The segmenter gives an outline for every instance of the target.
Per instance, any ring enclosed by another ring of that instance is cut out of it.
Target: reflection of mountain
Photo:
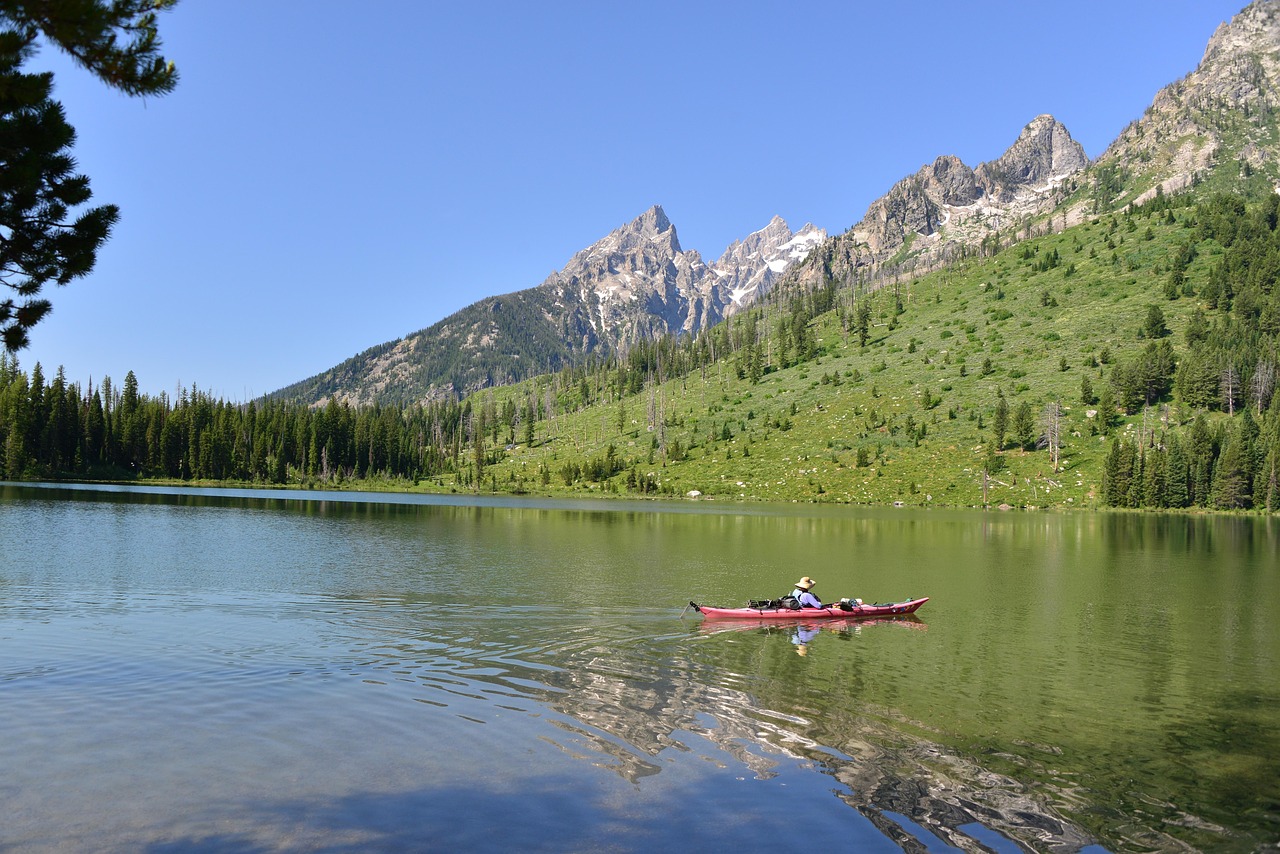
[[[662,771],[659,755],[669,749],[692,750],[680,740],[690,733],[708,740],[763,780],[774,776],[780,763],[806,759],[842,784],[837,795],[896,843],[911,851],[922,841],[890,814],[898,813],[964,851],[988,850],[961,828],[984,828],[1040,850],[1075,850],[1094,841],[1085,831],[1059,815],[1049,801],[1067,802],[1066,792],[1046,792],[1039,780],[1035,790],[1013,778],[997,774],[931,740],[907,734],[924,728],[923,724],[895,720],[889,712],[863,707],[818,721],[800,711],[766,707],[749,687],[750,677],[723,668],[724,661],[701,661],[694,641],[686,638],[668,647],[685,651],[685,658],[654,656],[651,649],[604,643],[563,646],[554,653],[555,668],[522,670],[492,677],[502,683],[513,676],[526,689],[535,682],[546,689],[531,689],[537,700],[572,720],[551,720],[567,737],[562,749],[610,769],[633,783]],[[757,653],[780,652],[792,659],[792,626],[757,627],[758,642],[749,647]],[[894,630],[887,620],[884,625],[865,623],[823,628],[812,644],[845,640],[863,630]],[[729,638],[698,633],[698,642],[719,643]]]
[[[431,620],[414,624],[408,637],[399,611],[367,613],[375,625],[358,626],[357,637],[402,637],[399,644],[358,651],[369,669],[394,671],[399,681],[415,684],[414,699],[481,724],[495,721],[512,711],[526,713],[556,728],[554,735],[539,735],[568,754],[636,783],[658,776],[678,754],[704,755],[708,744],[720,752],[708,757],[720,767],[738,765],[762,781],[808,762],[840,785],[826,786],[888,838],[909,851],[925,844],[900,816],[964,851],[985,851],[970,831],[1001,835],[1038,850],[1075,850],[1092,841],[1085,831],[1063,818],[1052,804],[1069,803],[1067,793],[1046,788],[1041,776],[1030,785],[982,766],[919,733],[928,728],[858,699],[856,682],[824,708],[777,696],[795,683],[787,673],[800,661],[810,662],[865,633],[925,628],[919,620],[869,621],[816,627],[807,660],[795,656],[794,626],[771,625],[710,634],[684,624],[678,635],[656,636],[604,614],[598,624],[583,624],[581,615],[536,609],[517,634],[510,632],[511,608],[496,613],[462,609],[432,610]],[[660,623],[670,631],[669,613]]]

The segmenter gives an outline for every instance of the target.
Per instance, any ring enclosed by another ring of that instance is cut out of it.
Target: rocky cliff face
[[[681,250],[676,231],[661,208],[657,206],[575,255],[563,269],[554,273],[538,287],[552,292],[567,305],[576,302],[584,306],[597,340],[609,347],[623,347],[640,339],[666,333],[693,334],[711,326],[765,294],[779,275],[826,237],[825,232],[808,224],[794,235],[779,216],[762,229],[731,245],[717,262],[707,266],[698,252]]]
[[[1159,190],[1169,194],[1217,174],[1234,179],[1243,174],[1259,172],[1274,184],[1280,175],[1277,165],[1280,103],[1280,0],[1255,0],[1213,34],[1197,70],[1159,91],[1141,118],[1128,126],[1097,161],[1099,200],[1109,205],[1140,204]]]
[[[1063,195],[1063,185],[1089,163],[1082,147],[1072,138],[1066,128],[1051,116],[1043,115],[1031,121],[1001,157],[972,169],[954,156],[943,155],[893,186],[887,194],[872,204],[863,219],[849,231],[825,243],[808,262],[797,266],[788,277],[805,286],[813,286],[827,279],[848,283],[876,273],[926,269],[949,260],[963,247],[974,246],[994,232],[1053,209]]]
[[[1086,167],[1088,159],[1082,147],[1070,136],[1065,127],[1051,116],[1041,114],[1026,126],[1012,146],[998,159],[980,165],[975,172],[976,181],[990,201],[1000,204],[1011,204],[1027,193],[1040,194]]]
[[[892,187],[849,232],[826,241],[806,264],[795,266],[787,280],[805,288],[829,279],[844,283],[925,271],[945,263],[997,233],[1015,234],[1025,225],[1051,219],[1062,225],[1071,225],[1099,212],[1146,201],[1159,192],[1172,193],[1202,180],[1216,180],[1226,189],[1237,189],[1241,177],[1268,182],[1280,192],[1280,0],[1256,0],[1214,33],[1197,70],[1160,91],[1142,118],[1131,124],[1093,165],[1063,125],[1047,114],[1034,118],[1002,156],[971,169],[955,157],[942,156]],[[1077,183],[1089,192],[1075,193]]]
[[[722,316],[730,316],[770,291],[773,285],[788,268],[807,257],[814,248],[826,240],[826,232],[808,223],[793,234],[782,218],[775,216],[766,227],[729,246],[721,257],[711,265],[706,291]]]

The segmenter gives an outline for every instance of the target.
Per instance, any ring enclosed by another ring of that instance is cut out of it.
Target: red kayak
[[[765,603],[752,603],[753,606],[738,608],[719,608],[699,605],[693,602],[689,604],[707,619],[798,620],[804,621],[830,619],[854,619],[914,614],[929,598],[924,597],[900,602],[880,604],[862,604],[854,602],[844,602],[834,603],[820,609],[808,608],[791,608],[771,602]]]

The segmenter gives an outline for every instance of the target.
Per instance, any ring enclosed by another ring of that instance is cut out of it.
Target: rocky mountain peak
[[[654,205],[645,212],[628,226],[624,226],[624,230],[633,230],[646,239],[655,240],[670,232],[674,241],[674,227],[660,205]]]
[[[998,158],[971,169],[954,155],[942,155],[894,185],[885,195],[871,204],[862,220],[828,244],[808,262],[797,266],[791,274],[802,285],[812,287],[827,279],[847,281],[876,274],[887,267],[900,272],[904,266],[925,269],[944,262],[1002,228],[1051,210],[1062,194],[1062,184],[1089,164],[1083,149],[1062,124],[1050,115],[1040,115],[1024,126],[1013,144]]]
[[[1089,162],[1082,146],[1072,138],[1066,127],[1050,115],[1042,114],[1034,119],[1023,128],[1017,139],[1001,157],[977,167],[978,179],[989,196],[1002,200],[1011,200],[1021,189],[1039,187],[1061,180],[1083,169]]]
[[[552,274],[542,285],[561,305],[577,304],[586,339],[610,347],[624,347],[639,339],[667,333],[695,333],[713,324],[766,293],[778,275],[825,238],[825,232],[808,224],[799,236],[792,233],[783,218],[775,216],[766,227],[731,245],[716,264],[708,266],[696,251],[682,251],[674,228],[659,205],[576,254],[563,269]]]
[[[1238,13],[1231,21],[1220,25],[1210,40],[1200,64],[1193,76],[1198,77],[1197,83],[1204,93],[1226,98],[1239,105],[1258,100],[1275,104],[1278,94],[1275,86],[1280,68],[1280,3],[1275,0],[1255,0]]]
[[[767,293],[780,275],[792,265],[808,256],[814,247],[825,241],[827,232],[808,223],[794,234],[781,216],[774,216],[767,226],[730,245],[719,259],[710,266],[712,287],[708,290],[718,304],[717,309],[720,316],[729,316]]]
[[[674,255],[682,252],[675,229],[660,205],[654,205],[634,220],[619,227],[574,256],[575,260],[616,253],[628,254],[647,247],[652,248],[657,247],[666,254]]]
[[[1130,124],[1099,158],[1099,165],[1127,174],[1125,193],[1105,200],[1108,204],[1141,204],[1158,192],[1176,192],[1222,167],[1235,172],[1261,171],[1275,180],[1280,174],[1274,140],[1280,132],[1276,116],[1280,103],[1280,0],[1256,0],[1215,31],[1196,70],[1159,91],[1141,118]]]

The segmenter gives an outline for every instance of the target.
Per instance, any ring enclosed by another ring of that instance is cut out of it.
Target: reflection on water
[[[1254,848],[1276,839],[1280,745],[1275,529],[1271,521],[918,513],[660,508],[638,505],[337,497],[314,501],[278,493],[0,488],[0,769],[7,810],[0,846],[15,850],[202,848],[209,850],[620,850],[795,847],[794,827],[856,849],[1019,850]],[[709,623],[679,610],[687,600],[741,601],[790,583],[800,566],[832,595],[884,600],[933,596],[922,616],[807,625]]]

